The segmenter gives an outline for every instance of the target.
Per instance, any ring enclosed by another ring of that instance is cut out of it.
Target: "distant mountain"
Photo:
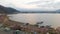
[[[59,9],[55,11],[23,11],[25,12],[22,11],[21,13],[60,13],[60,9]]]
[[[9,7],[5,7],[1,5],[0,6],[0,13],[2,13],[13,14],[19,13],[21,12],[13,8]]]
[[[31,10],[27,11],[22,10],[24,11],[19,11],[13,8],[9,7],[5,7],[1,5],[0,6],[0,13],[4,13],[11,14],[23,13],[60,13],[60,9],[59,9],[55,11],[36,11],[32,10],[31,12]]]
[[[57,10],[54,12],[60,13],[60,9],[58,10]]]
[[[21,12],[13,8],[8,7],[5,9],[7,12],[7,13],[11,14],[15,13],[13,14],[19,13]]]

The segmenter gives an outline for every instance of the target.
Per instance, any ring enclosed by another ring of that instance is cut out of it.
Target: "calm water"
[[[54,13],[55,14],[51,13],[52,14],[48,13],[19,13],[21,14],[17,14],[9,15],[11,20],[22,22],[26,23],[35,24],[38,22],[44,21],[42,22],[45,22],[41,25],[52,25],[54,27],[60,26],[60,14]]]

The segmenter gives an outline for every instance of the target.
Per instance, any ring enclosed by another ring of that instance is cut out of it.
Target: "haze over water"
[[[54,27],[60,26],[60,14],[56,13],[21,13],[19,14],[14,14],[9,16],[11,16],[10,19],[16,21],[22,22],[25,23],[36,24],[38,22],[44,21],[42,22],[45,22],[41,25],[52,25]]]

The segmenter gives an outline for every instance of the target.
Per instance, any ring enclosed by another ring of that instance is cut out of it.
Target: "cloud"
[[[40,0],[38,1],[26,3],[29,5],[36,5],[36,7],[41,8],[45,9],[43,8],[48,9],[60,9],[60,1],[58,0]]]
[[[19,8],[32,9],[40,9],[49,10],[53,10],[60,9],[60,0],[0,0],[0,5],[3,5],[9,7]]]

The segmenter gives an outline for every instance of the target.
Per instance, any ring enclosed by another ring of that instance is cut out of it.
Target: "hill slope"
[[[2,13],[13,14],[19,13],[21,12],[13,8],[9,7],[5,7],[1,5],[0,6],[0,13]]]

